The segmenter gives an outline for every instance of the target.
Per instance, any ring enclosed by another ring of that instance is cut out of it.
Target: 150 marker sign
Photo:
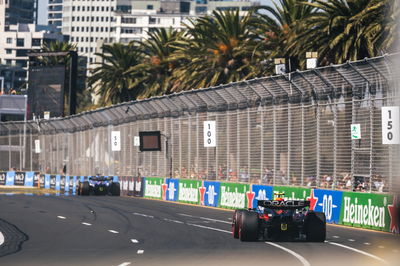
[[[399,107],[397,106],[394,106],[390,107],[382,107],[382,144],[400,144],[400,138],[399,133],[400,135],[399,111]]]

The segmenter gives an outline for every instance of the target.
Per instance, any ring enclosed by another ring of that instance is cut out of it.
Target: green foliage
[[[180,31],[169,29],[157,29],[149,33],[149,38],[141,42],[134,42],[126,46],[121,44],[105,45],[101,54],[96,54],[103,59],[93,70],[89,82],[100,99],[100,104],[104,105],[191,89],[198,89],[273,74],[273,59],[279,57],[290,59],[292,70],[305,68],[305,52],[310,51],[317,51],[319,56],[319,65],[338,64],[350,60],[356,60],[375,56],[396,50],[394,44],[398,32],[395,22],[399,12],[398,2],[391,0],[277,0],[273,7],[267,6],[258,7],[241,17],[239,11],[213,12],[212,16],[206,16],[193,19]]]

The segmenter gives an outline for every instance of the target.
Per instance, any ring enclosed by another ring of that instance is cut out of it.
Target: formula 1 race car
[[[89,181],[87,181],[79,182],[78,187],[78,195],[105,195],[120,196],[120,183],[118,182],[113,182],[113,177],[109,177],[98,176],[94,177],[89,177]]]
[[[285,200],[281,198],[273,200],[259,200],[257,208],[246,210],[235,210],[233,218],[232,231],[234,238],[238,238],[242,241],[273,240],[304,240],[314,242],[324,242],[326,238],[326,218],[324,212],[316,212],[309,210],[310,202],[303,200]]]

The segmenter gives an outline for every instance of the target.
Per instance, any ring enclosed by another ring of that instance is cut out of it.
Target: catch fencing
[[[104,175],[162,177],[226,181],[278,185],[306,186],[323,188],[386,192],[397,190],[400,170],[398,145],[382,144],[382,107],[395,105],[399,98],[399,80],[393,72],[399,68],[397,55],[389,55],[355,62],[251,80],[143,100],[129,102],[68,117],[45,120],[0,123],[0,170],[38,171],[45,173],[88,176],[98,174]],[[162,131],[162,151],[140,152],[134,141],[141,131]],[[216,147],[205,147],[204,141],[204,121],[216,121]],[[119,131],[121,150],[114,151],[111,136],[113,131]],[[361,138],[352,139],[351,127],[355,124],[360,124]]]

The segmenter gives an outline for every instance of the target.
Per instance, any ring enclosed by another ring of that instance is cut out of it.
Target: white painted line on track
[[[108,230],[109,232],[114,234],[118,234],[120,232],[113,230]]]
[[[135,244],[139,243],[139,241],[135,239],[131,239],[131,242]]]
[[[364,245],[372,245],[370,243],[366,242],[365,241]]]
[[[348,239],[348,241],[352,242],[356,241],[353,239]]]
[[[135,215],[149,218],[154,218],[154,216],[144,214],[138,213],[134,212],[136,213],[132,213]]]
[[[282,246],[275,243],[269,242],[265,242],[265,243],[273,246],[283,250],[287,252],[297,258],[303,265],[304,266],[310,266],[310,263],[303,257],[299,254],[287,248]]]
[[[341,244],[333,242],[327,241],[327,243],[341,247],[361,254],[375,259],[386,264],[388,264],[385,260],[379,257],[364,251],[351,247]]]
[[[164,221],[177,223],[180,224],[184,224],[184,222],[176,220],[164,218]]]
[[[91,226],[92,224],[84,222],[80,223],[87,226]]]
[[[3,234],[2,233],[1,231],[0,234],[0,246],[4,243],[5,239]]]
[[[187,214],[179,213],[178,213],[179,215],[193,218],[197,218],[209,221],[213,221],[222,223],[231,224],[232,224],[232,222],[226,221],[215,219],[204,217],[200,217]]]
[[[341,237],[338,236],[332,236],[332,237],[337,239]]]
[[[199,225],[195,224],[187,223],[187,225],[201,228],[212,230],[222,232],[231,234],[232,232],[230,231],[219,229],[211,227]]]
[[[125,262],[119,265],[117,266],[126,266],[131,264],[131,262]]]
[[[66,219],[66,217],[62,216],[57,216],[57,218],[62,219]]]
[[[143,254],[144,252],[144,250],[139,250],[138,249],[137,254]]]

